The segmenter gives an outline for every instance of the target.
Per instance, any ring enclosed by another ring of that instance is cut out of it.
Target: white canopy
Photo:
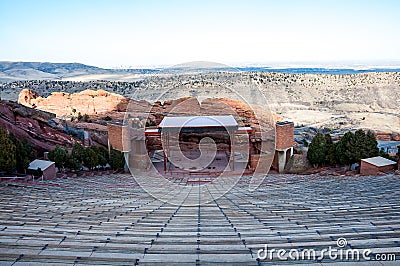
[[[226,115],[222,116],[192,116],[170,117],[164,117],[159,126],[161,128],[196,128],[219,127],[238,127],[238,124],[235,119],[232,115]]]

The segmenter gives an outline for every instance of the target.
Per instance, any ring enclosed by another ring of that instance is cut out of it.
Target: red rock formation
[[[394,133],[378,132],[374,132],[374,134],[377,140],[388,141],[400,141],[400,134],[398,133]]]
[[[35,150],[38,156],[42,156],[43,151],[47,151],[55,148],[56,145],[64,146],[72,146],[74,142],[79,141],[71,136],[59,130],[49,126],[48,121],[54,119],[55,115],[50,113],[26,107],[12,102],[0,101],[0,126],[5,129],[9,133],[13,133],[17,139],[21,140],[25,139],[32,143]]]
[[[18,97],[18,102],[26,106],[30,107],[34,107],[34,102],[42,98],[38,93],[32,90],[27,89],[23,89],[25,90],[22,90]]]
[[[173,115],[177,116],[190,115],[233,115],[240,126],[251,126],[257,133],[260,129],[261,125],[263,129],[275,127],[274,121],[277,117],[260,107],[252,107],[238,100],[208,98],[200,102],[195,98],[184,98],[151,104],[145,101],[139,101],[131,100],[120,95],[101,90],[96,91],[90,90],[86,90],[79,93],[70,94],[61,92],[53,93],[48,98],[43,98],[31,90],[25,89],[20,92],[19,99],[20,103],[30,107],[55,113],[58,116],[76,116],[78,113],[91,115],[91,120],[105,123],[102,119],[106,116],[110,116],[113,122],[122,120],[127,117],[139,118],[142,124],[153,121],[158,125],[165,115]],[[99,133],[97,137],[102,137],[105,126],[101,129],[91,126],[97,124],[92,124],[76,123],[76,118],[72,126],[76,128],[81,128],[92,133]],[[264,125],[259,124],[264,121]]]
[[[255,126],[259,124],[260,120],[267,120],[269,119],[278,120],[282,119],[274,113],[263,110],[257,106],[253,106],[254,109],[242,101],[222,98],[208,98],[199,103],[197,99],[191,97],[165,101],[163,104],[160,102],[156,102],[150,107],[145,107],[148,108],[147,114],[158,124],[159,124],[165,115],[183,116],[196,115],[233,115],[238,122],[240,126]],[[141,112],[145,115],[144,108],[140,110],[136,104],[127,109],[133,115],[137,114]]]
[[[240,125],[253,125],[259,123],[260,117],[256,117],[253,110],[246,104],[240,101],[227,99],[205,99],[200,104],[196,98],[184,98],[151,104],[145,101],[137,101],[126,98],[120,95],[102,90],[95,91],[91,90],[86,90],[79,93],[70,94],[62,92],[56,92],[45,99],[32,90],[24,89],[19,95],[19,103],[29,107],[34,107],[41,110],[54,113],[58,116],[71,116],[76,115],[80,112],[82,115],[87,114],[93,116],[107,115],[119,120],[123,119],[126,111],[133,117],[142,117],[142,119],[148,118],[158,124],[166,114],[183,115],[211,115],[230,114],[234,115]],[[268,112],[263,116],[271,116]]]
[[[85,90],[81,92],[72,94],[61,92],[55,92],[46,98],[42,97],[32,90],[25,89],[20,92],[18,99],[18,102],[23,105],[54,113],[58,116],[66,116],[73,115],[74,110],[76,114],[80,112],[82,114],[95,115],[113,112],[124,112],[129,102],[129,99],[117,94],[112,93],[102,90],[95,91],[91,90]]]
[[[375,132],[376,139],[379,140],[390,141],[392,139],[392,135],[390,133],[378,132],[376,134]]]

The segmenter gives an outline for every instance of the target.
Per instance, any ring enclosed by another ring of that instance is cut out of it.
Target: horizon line
[[[223,63],[211,61],[192,61],[176,64],[160,63],[162,64],[143,64],[131,65],[125,64],[110,66],[100,66],[90,63],[58,61],[51,61],[43,60],[45,61],[23,60],[0,60],[0,63],[39,63],[62,64],[80,64],[96,68],[112,70],[147,69],[161,69],[179,67],[185,66],[187,64],[193,64],[197,63],[202,64],[207,63],[214,64],[213,68],[218,68],[217,65],[221,68],[227,67],[236,68],[242,68],[253,67],[277,69],[294,68],[308,68],[343,69],[347,68],[354,69],[389,68],[400,68],[400,59],[382,59],[380,60],[348,60],[326,61],[289,61],[253,62],[239,62]]]

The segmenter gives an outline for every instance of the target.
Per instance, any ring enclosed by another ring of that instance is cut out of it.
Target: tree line
[[[84,166],[92,170],[98,166],[105,167],[108,163],[112,169],[122,169],[124,166],[124,157],[123,153],[111,148],[110,154],[107,149],[101,146],[91,146],[86,148],[82,145],[77,142],[73,145],[71,153],[70,153],[65,149],[59,146],[54,149],[48,153],[49,160],[54,161],[57,168],[61,169],[80,170]]]
[[[93,146],[86,148],[77,141],[72,148],[72,152],[70,153],[64,148],[58,146],[47,154],[50,161],[54,161],[56,166],[60,169],[80,170],[84,166],[90,169],[93,169],[98,166],[105,167],[108,163],[112,169],[122,169],[124,166],[124,155],[120,152],[112,148],[109,153],[107,149],[101,146]],[[8,174],[15,173],[25,173],[30,163],[35,157],[32,144],[25,140],[19,141],[12,133],[8,134],[3,128],[0,128],[0,172]]]
[[[312,140],[308,148],[307,158],[314,167],[328,165],[346,165],[348,166],[354,163],[360,162],[361,159],[383,155],[379,150],[377,146],[378,144],[375,135],[370,131],[365,132],[364,130],[360,129],[354,132],[347,132],[338,142],[334,143],[331,138],[330,134],[326,134],[318,133]]]

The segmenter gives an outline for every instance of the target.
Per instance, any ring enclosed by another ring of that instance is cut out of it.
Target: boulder
[[[286,173],[290,173],[294,174],[303,172],[308,170],[312,168],[312,167],[305,155],[298,154],[294,154],[288,161],[284,169]]]
[[[41,98],[41,97],[38,93],[33,90],[27,89],[28,88],[21,90],[21,91],[18,97],[18,103],[19,103],[26,106],[33,107],[34,103],[36,100]]]

